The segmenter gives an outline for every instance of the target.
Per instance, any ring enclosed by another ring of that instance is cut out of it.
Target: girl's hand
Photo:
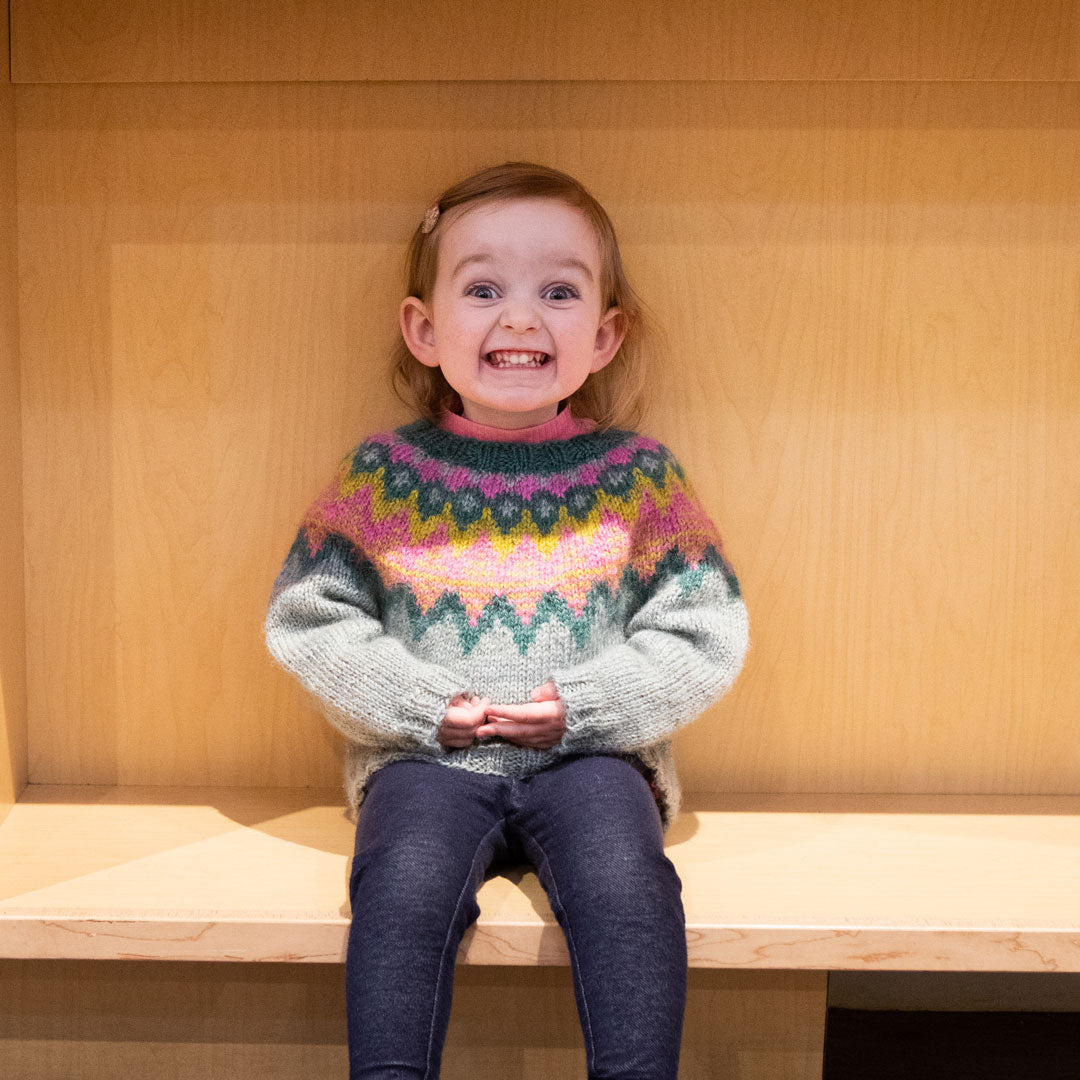
[[[437,732],[437,741],[444,747],[449,749],[466,747],[472,743],[476,732],[485,719],[485,710],[490,704],[490,699],[474,697],[467,699],[463,695],[459,694],[450,700],[444,717]]]
[[[532,692],[531,698],[535,704],[499,704],[486,706],[487,722],[476,729],[476,738],[481,739],[491,735],[500,735],[516,745],[537,749],[546,749],[558,744],[566,730],[565,720],[566,710],[553,681],[549,681]]]

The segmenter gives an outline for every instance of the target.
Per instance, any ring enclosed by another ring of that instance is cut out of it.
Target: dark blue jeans
[[[461,937],[480,914],[475,895],[483,881],[504,869],[532,864],[567,940],[590,1080],[677,1080],[687,981],[687,953],[681,879],[663,849],[660,814],[644,776],[628,760],[601,754],[566,758],[534,776],[520,779],[479,774],[430,762],[404,759],[382,767],[370,776],[359,812],[350,882],[352,914],[345,969],[350,1080],[437,1080],[450,1014],[455,962]]]

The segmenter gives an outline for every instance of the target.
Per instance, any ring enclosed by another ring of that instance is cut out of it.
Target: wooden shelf
[[[1080,971],[1080,796],[702,795],[685,794],[683,813],[667,836],[667,851],[683,881],[691,966],[758,969]],[[176,788],[30,785],[0,827],[0,957],[342,962],[349,918],[347,881],[354,834],[335,789]],[[565,942],[534,872],[521,870],[487,880],[478,894],[482,915],[465,937],[459,963],[555,966],[568,963]]]

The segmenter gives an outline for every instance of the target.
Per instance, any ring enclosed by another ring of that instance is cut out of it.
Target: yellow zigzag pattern
[[[638,519],[644,499],[648,496],[661,514],[666,514],[673,500],[681,497],[695,502],[690,485],[681,480],[670,464],[666,467],[663,485],[659,485],[637,468],[631,495],[627,497],[599,490],[590,513],[584,518],[572,517],[565,505],[560,506],[557,524],[545,533],[534,521],[527,507],[523,509],[519,523],[505,531],[493,516],[490,506],[485,506],[480,517],[465,526],[459,526],[449,500],[439,514],[425,515],[418,510],[418,493],[414,490],[404,497],[388,497],[383,480],[384,466],[372,471],[355,472],[346,464],[342,468],[337,487],[338,498],[348,498],[367,486],[369,491],[373,524],[379,525],[407,513],[409,543],[421,546],[444,527],[451,545],[456,549],[473,547],[485,536],[500,555],[508,555],[528,536],[542,555],[550,556],[570,531],[589,536],[601,527],[605,511],[618,517],[627,527]]]

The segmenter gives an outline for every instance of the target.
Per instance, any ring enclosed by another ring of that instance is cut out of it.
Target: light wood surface
[[[320,0],[250,4],[239,0],[162,0],[134,4],[118,0],[14,0],[15,82],[331,81],[336,80],[667,80],[680,79],[1074,80],[1080,77],[1080,12],[1074,0],[972,0],[829,0],[828,4],[770,0],[636,0],[510,4],[489,0]]]
[[[633,281],[667,324],[673,351],[656,369],[644,429],[676,450],[719,526],[751,610],[751,653],[734,693],[677,737],[679,771],[688,790],[1064,793],[1080,790],[1080,627],[1072,600],[1080,591],[1080,297],[1080,85],[891,83],[553,84],[542,90],[504,82],[494,114],[480,121],[470,86],[341,85],[17,87],[20,304],[24,381],[30,779],[36,783],[335,785],[343,747],[295,682],[272,664],[260,634],[267,597],[303,510],[347,448],[372,431],[410,419],[383,381],[382,363],[395,334],[403,242],[434,192],[477,166],[517,156],[548,161],[581,176],[613,213]]]
[[[736,969],[1080,971],[1080,797],[1057,797],[690,795],[688,808],[668,834],[666,851],[681,876],[690,966]],[[73,788],[31,785],[0,830],[0,954],[10,957],[342,962],[349,919],[348,878],[354,832],[332,792],[223,789]],[[491,877],[479,889],[480,920],[467,932],[459,958],[461,964],[566,965],[566,942],[534,871],[524,867]]]
[[[22,474],[18,305],[15,127],[15,92],[8,79],[0,77],[0,599],[0,815],[1,824],[27,779]],[[8,20],[0,18],[0,58],[8,56]]]
[[[172,1080],[252,1080],[270,1075],[279,1080],[347,1076],[343,968],[327,965],[202,964],[0,960],[0,1040],[6,1073],[21,1080],[129,1080],[133,1076],[164,1076]],[[679,1080],[820,1080],[826,1009],[826,974],[814,972],[728,972],[690,970]],[[453,1002],[441,1074],[447,1080],[569,1080],[586,1076],[584,1048],[569,968],[469,967],[456,970]]]

